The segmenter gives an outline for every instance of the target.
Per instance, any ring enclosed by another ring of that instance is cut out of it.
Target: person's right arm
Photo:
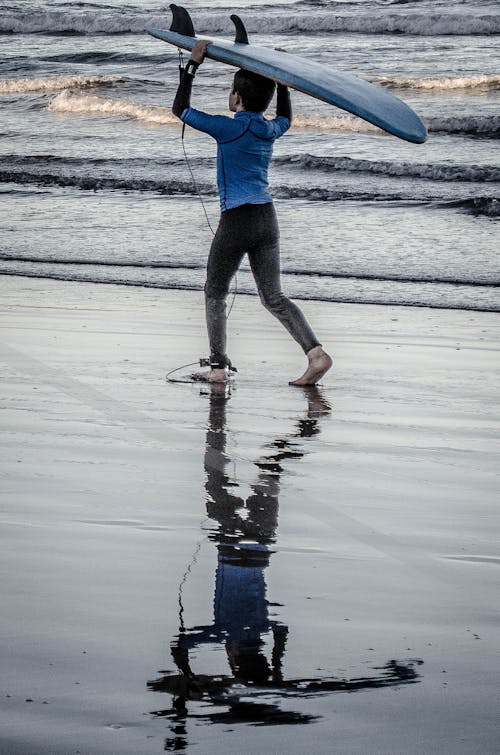
[[[192,49],[190,59],[186,67],[181,70],[180,82],[177,91],[172,107],[172,111],[177,117],[181,118],[183,111],[190,107],[192,84],[197,70],[204,60],[208,43],[206,40],[199,40]]]
[[[190,106],[191,89],[197,68],[204,60],[208,43],[206,40],[199,40],[193,48],[190,59],[185,69],[182,70],[180,83],[172,107],[172,112],[186,124],[197,130],[208,134],[218,141],[222,141],[233,138],[237,135],[238,128],[233,119],[219,115],[212,115],[195,109]]]

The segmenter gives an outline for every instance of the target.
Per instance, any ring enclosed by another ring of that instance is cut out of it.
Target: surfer
[[[273,80],[244,70],[237,71],[229,97],[229,107],[235,118],[208,114],[190,107],[192,83],[198,67],[204,62],[208,42],[200,39],[193,48],[190,59],[181,73],[180,83],[172,107],[173,113],[186,124],[215,138],[217,142],[217,182],[220,196],[221,216],[209,253],[205,291],[206,319],[210,350],[210,369],[206,379],[212,382],[226,382],[231,365],[226,353],[226,301],[231,281],[246,251],[262,303],[282,323],[306,354],[308,363],[303,375],[289,384],[299,386],[316,384],[333,364],[330,356],[324,351],[299,307],[283,294],[280,284],[279,231],[275,210],[269,191],[267,175],[274,141],[289,129],[292,117],[290,97],[287,87],[277,84],[277,116],[271,120],[264,119],[264,112],[271,102],[276,86]]]

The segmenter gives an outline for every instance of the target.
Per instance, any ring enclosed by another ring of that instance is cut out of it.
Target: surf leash
[[[184,158],[190,174],[192,183],[201,203],[207,224],[213,236],[215,236],[215,233],[213,229],[200,191],[186,151],[185,142],[185,134],[186,124],[183,122],[181,134],[181,141]],[[182,75],[185,69],[183,52],[181,48],[178,48],[179,65],[178,66],[180,79]]]
[[[171,370],[166,374],[165,378],[167,382],[176,383],[193,383],[194,381],[190,379],[182,378],[175,378],[171,376],[180,371],[194,366],[200,366],[201,359],[199,361],[179,366]]]
[[[171,377],[178,372],[187,368],[196,366],[197,367],[210,367],[210,359],[202,357],[198,361],[180,366],[173,369],[168,372],[165,377],[167,382],[176,383],[187,383],[192,384],[210,382],[209,380],[202,377],[191,376],[182,378]],[[231,377],[233,373],[237,373],[237,368],[232,365],[228,365],[229,374],[228,377]]]
[[[203,544],[208,538],[208,536],[204,536],[197,544],[191,560],[181,580],[178,591],[179,621],[179,632],[184,634],[186,630],[184,620],[183,590],[192,569],[197,563],[199,553]],[[202,526],[206,520],[205,518],[200,525]]]

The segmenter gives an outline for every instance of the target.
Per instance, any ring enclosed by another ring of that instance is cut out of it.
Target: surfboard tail
[[[186,36],[195,37],[195,29],[189,12],[184,8],[170,3],[170,7],[172,14],[172,20],[170,28],[170,31]]]
[[[235,41],[202,37],[208,41],[207,57],[229,65],[255,72],[354,114],[403,140],[420,144],[426,141],[427,133],[425,125],[414,111],[405,103],[384,90],[349,74],[340,72],[300,56],[249,44],[245,26],[239,17],[234,14],[230,17],[236,29]],[[192,50],[198,40],[189,12],[180,6],[171,3],[172,19],[170,31],[159,29],[147,30],[151,35],[183,49]]]
[[[248,34],[242,21],[240,17],[235,14],[231,14],[230,18],[234,25],[236,30],[235,43],[245,44],[249,44]]]

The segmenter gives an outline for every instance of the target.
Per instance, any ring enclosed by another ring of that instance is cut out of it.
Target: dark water
[[[189,4],[198,32],[231,36],[230,12],[240,11],[254,42],[277,45],[382,84],[412,105],[426,122],[430,135],[427,144],[410,146],[341,111],[294,92],[295,128],[277,143],[270,177],[282,227],[284,284],[294,298],[498,310],[500,272],[498,258],[500,87],[498,41],[499,24],[494,3],[381,2],[242,3],[238,8],[197,2]],[[181,147],[180,127],[169,110],[177,80],[177,51],[147,35],[146,29],[170,24],[170,12],[146,0],[130,4],[111,2],[39,3],[28,9],[25,3],[8,2],[0,20],[0,97],[0,188],[4,215],[0,262],[1,273],[171,288],[202,288],[203,270],[211,235]],[[216,223],[214,143],[188,130],[185,146],[199,192],[205,200],[213,227]],[[192,103],[212,111],[226,112],[230,70],[208,61],[197,78]],[[238,291],[255,292],[250,276],[245,271],[238,278]]]

